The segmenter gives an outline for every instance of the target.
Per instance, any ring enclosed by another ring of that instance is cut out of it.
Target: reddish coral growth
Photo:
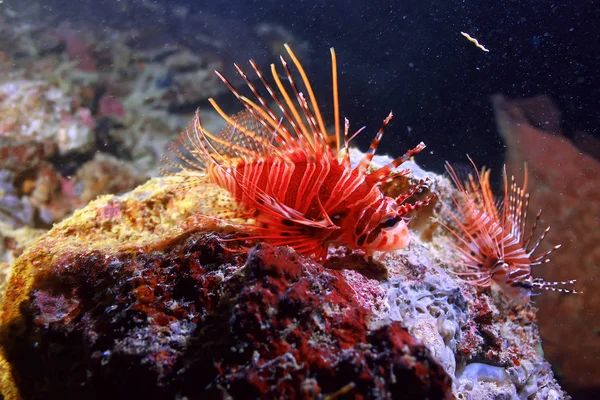
[[[1,138],[0,141],[0,169],[9,169],[18,173],[36,166],[43,161],[48,159],[56,155],[58,148],[56,144],[50,141],[17,140]],[[0,126],[0,135],[2,130]]]
[[[458,353],[467,363],[474,362],[480,362],[493,365],[505,364],[507,360],[502,340],[499,336],[499,332],[494,331],[493,327],[497,324],[498,315],[494,314],[488,303],[489,297],[480,295],[473,299],[473,303],[472,313],[468,323],[463,326],[462,331],[462,339],[458,346]]]
[[[116,219],[120,218],[123,214],[122,206],[120,202],[112,200],[102,207],[98,209],[98,219],[101,221]]]
[[[101,96],[98,102],[98,117],[109,116],[119,118],[123,118],[125,114],[125,111],[120,101],[116,99],[113,95],[107,92]]]
[[[109,255],[98,253],[65,255],[54,265],[50,274],[40,278],[30,303],[22,306],[23,319],[6,329],[3,338],[16,380],[24,398],[41,397],[80,398],[173,398],[177,396],[192,398],[318,398],[329,393],[360,398],[423,398],[438,399],[450,396],[450,379],[430,355],[429,351],[396,322],[371,332],[366,325],[371,313],[359,305],[352,289],[339,271],[330,271],[284,248],[259,247],[250,254],[245,265],[241,255],[228,255],[222,250],[220,238],[213,234],[196,234],[162,253]]]
[[[78,61],[78,66],[81,70],[91,72],[96,71],[97,66],[89,46],[81,37],[81,33],[69,27],[64,26],[55,30],[55,34],[64,44],[67,53],[70,59]]]
[[[577,287],[584,294],[576,295],[546,294],[537,298],[539,326],[544,342],[544,348],[549,360],[557,364],[567,384],[582,387],[597,385],[597,374],[589,372],[596,370],[600,349],[598,334],[600,330],[600,319],[595,317],[600,309],[599,282],[596,277],[600,264],[600,163],[574,146],[560,131],[560,113],[548,98],[541,96],[529,100],[509,101],[498,95],[494,100],[497,125],[507,145],[507,167],[510,173],[521,175],[518,171],[526,161],[530,170],[531,209],[543,208],[542,222],[552,227],[545,242],[547,251],[553,245],[562,243],[562,248],[553,254],[551,266],[534,271],[546,280],[559,281],[578,278]]]

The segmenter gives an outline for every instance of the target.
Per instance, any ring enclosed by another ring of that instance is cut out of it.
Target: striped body
[[[267,232],[277,228],[289,232],[303,235],[307,233],[322,245],[315,248],[319,253],[325,251],[329,244],[345,244],[356,249],[361,249],[369,253],[378,238],[377,249],[382,250],[401,248],[406,245],[408,237],[407,226],[403,220],[397,220],[399,227],[396,233],[379,238],[378,226],[384,217],[394,217],[395,213],[393,209],[394,199],[387,198],[373,182],[369,182],[368,175],[361,174],[356,170],[349,170],[329,153],[329,157],[321,157],[318,162],[306,159],[305,154],[298,154],[294,162],[273,158],[260,159],[248,164],[240,163],[234,170],[228,171],[216,163],[207,169],[211,180],[234,195],[239,202],[251,210],[261,210],[257,192],[263,192],[276,201],[300,213],[308,220],[325,222],[325,214],[333,223],[327,229],[317,229],[312,225],[290,222],[295,218],[289,213],[286,223],[279,214],[274,217],[269,213],[259,211],[254,214],[259,229]],[[247,180],[255,183],[251,190],[245,189],[242,184]],[[278,244],[286,244],[291,239],[282,239]],[[319,257],[325,257],[323,252]]]
[[[490,182],[490,171],[484,168],[480,172],[475,168],[476,176],[471,175],[463,182],[453,168],[447,163],[447,171],[457,187],[459,196],[453,199],[459,214],[450,213],[458,230],[445,226],[457,240],[456,248],[463,261],[454,264],[462,266],[466,271],[456,273],[476,285],[485,287],[495,283],[516,303],[525,304],[529,302],[532,290],[537,289],[576,293],[572,290],[556,287],[558,285],[570,284],[576,281],[556,282],[547,282],[532,277],[532,267],[550,261],[547,257],[561,246],[555,246],[545,253],[536,255],[536,251],[550,228],[548,228],[535,238],[535,233],[541,214],[541,209],[528,235],[526,229],[529,195],[526,191],[527,177],[526,172],[524,188],[519,188],[513,176],[510,183],[504,173],[504,197],[499,202],[492,193]]]
[[[392,115],[387,116],[372,142],[369,150],[355,167],[351,167],[348,147],[351,140],[361,129],[349,138],[349,121],[345,121],[342,140],[337,91],[337,74],[335,51],[331,50],[332,64],[335,134],[328,134],[312,88],[301,65],[290,48],[285,46],[301,77],[308,100],[295,81],[285,59],[280,57],[290,88],[284,86],[273,63],[270,68],[277,92],[251,59],[250,64],[277,108],[271,108],[240,67],[235,67],[257,100],[252,101],[238,92],[221,74],[217,74],[246,109],[232,117],[225,114],[213,99],[208,100],[228,124],[217,136],[202,127],[199,112],[179,142],[187,148],[188,156],[173,148],[183,172],[193,176],[199,172],[207,172],[210,181],[229,191],[254,220],[255,239],[263,240],[275,245],[289,245],[298,252],[324,260],[330,245],[342,245],[361,250],[370,255],[375,251],[389,251],[407,246],[408,230],[405,215],[429,203],[429,197],[422,201],[410,202],[409,198],[426,184],[422,180],[397,198],[386,197],[380,189],[381,185],[407,175],[408,171],[395,169],[426,146],[422,143],[374,172],[368,172],[368,168]]]

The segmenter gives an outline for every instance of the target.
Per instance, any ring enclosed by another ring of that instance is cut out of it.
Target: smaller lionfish
[[[392,114],[388,115],[372,142],[370,149],[356,166],[352,166],[348,149],[349,143],[362,129],[349,138],[349,123],[346,119],[343,129],[340,123],[336,59],[335,52],[331,49],[333,91],[334,135],[328,134],[314,92],[302,66],[289,46],[284,46],[301,78],[301,82],[296,82],[284,57],[279,58],[288,82],[285,86],[274,64],[270,64],[273,83],[269,83],[254,61],[250,60],[250,64],[263,88],[255,86],[239,66],[234,66],[254,97],[254,101],[237,91],[224,76],[215,71],[218,76],[242,105],[245,110],[233,116],[227,115],[212,98],[208,101],[227,123],[226,127],[216,136],[203,127],[198,113],[180,140],[189,154],[185,155],[176,149],[172,149],[178,160],[178,167],[191,177],[206,173],[209,181],[227,190],[248,213],[253,220],[254,239],[260,239],[277,246],[288,245],[299,253],[322,260],[326,258],[329,246],[342,245],[371,254],[375,251],[389,251],[405,247],[408,241],[407,214],[428,204],[429,198],[411,203],[410,198],[426,184],[423,180],[396,198],[386,196],[379,187],[383,184],[405,176],[409,171],[395,169],[426,146],[422,143],[375,171],[369,171],[369,166]],[[259,89],[268,93],[267,99],[259,93]]]
[[[504,198],[497,200],[493,195],[490,184],[490,170],[485,168],[478,171],[473,161],[469,158],[475,169],[475,177],[471,173],[463,182],[453,167],[447,162],[446,169],[458,190],[459,197],[451,197],[459,213],[449,212],[456,226],[456,230],[442,224],[458,241],[453,244],[463,260],[455,263],[467,270],[455,273],[477,286],[487,287],[496,282],[514,303],[525,304],[529,302],[533,290],[548,290],[569,293],[580,293],[574,290],[562,288],[556,286],[574,284],[576,280],[553,282],[546,282],[539,278],[532,278],[531,267],[549,262],[548,256],[562,245],[557,245],[545,253],[535,255],[536,251],[550,229],[549,226],[535,238],[535,233],[543,210],[539,211],[528,236],[525,234],[529,201],[527,190],[527,170],[525,170],[523,189],[517,185],[513,175],[509,183],[505,168],[504,173]]]

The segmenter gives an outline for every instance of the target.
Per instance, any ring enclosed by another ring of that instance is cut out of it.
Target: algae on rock
[[[2,386],[7,399],[27,398],[47,394],[93,398],[124,397],[133,391],[151,398],[244,396],[263,397],[279,396],[317,398],[345,393],[383,399],[406,394],[415,398],[553,398],[565,396],[538,350],[539,341],[534,309],[515,309],[496,289],[476,289],[450,273],[446,263],[454,258],[445,231],[436,227],[435,218],[445,218],[440,210],[451,190],[447,179],[429,174],[440,198],[431,215],[411,235],[412,242],[406,249],[380,256],[386,274],[365,274],[378,262],[366,261],[355,254],[331,248],[332,270],[287,249],[258,244],[249,254],[241,248],[256,245],[249,241],[230,240],[245,234],[244,221],[221,221],[210,211],[232,203],[225,192],[199,177],[190,187],[181,176],[154,179],[125,195],[101,197],[53,228],[17,260],[2,306]],[[56,379],[52,365],[60,366],[69,379]],[[413,166],[416,176],[425,173]]]

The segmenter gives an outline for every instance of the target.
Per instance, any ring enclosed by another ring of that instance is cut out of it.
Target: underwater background
[[[328,47],[335,47],[340,54],[342,113],[357,124],[376,128],[389,110],[394,110],[394,127],[398,138],[415,136],[429,144],[433,154],[421,156],[421,162],[426,168],[442,172],[444,160],[464,162],[464,154],[482,154],[493,168],[502,165],[503,144],[496,133],[489,96],[498,93],[511,97],[527,98],[541,94],[549,95],[561,111],[563,134],[572,138],[583,132],[596,138],[600,135],[598,101],[594,90],[600,79],[597,45],[600,10],[597,1],[552,2],[543,0],[529,4],[518,1],[403,1],[399,2],[333,1],[326,4],[315,1],[205,2],[171,1],[142,3],[104,0],[67,6],[61,1],[41,2],[63,18],[113,27],[144,26],[151,20],[162,19],[154,29],[176,41],[181,41],[197,46],[201,41],[193,39],[196,32],[216,37],[226,45],[215,52],[241,63],[250,58],[264,57],[263,62],[272,62],[265,43],[246,33],[258,24],[274,22],[298,40],[307,42],[308,70],[320,71],[329,62]],[[482,52],[460,35],[461,31],[469,33],[490,49],[489,53]],[[314,79],[323,79],[316,86],[330,86],[329,73],[316,73]],[[183,6],[192,20],[178,19],[179,6]],[[390,154],[401,150],[388,143]],[[364,135],[362,145],[367,146],[368,135]],[[158,9],[151,10],[150,4],[155,4]],[[206,21],[216,16],[218,21]]]
[[[364,150],[391,109],[395,115],[377,152],[398,156],[422,140],[428,145],[416,161],[425,170],[443,174],[445,162],[467,165],[467,153],[479,165],[491,168],[494,187],[500,193],[503,164],[515,172],[526,162],[533,166],[532,197],[537,197],[532,213],[543,207],[552,230],[550,243],[563,243],[563,255],[550,265],[559,275],[548,275],[554,280],[577,278],[585,293],[577,305],[539,298],[538,322],[546,354],[560,385],[575,399],[600,398],[600,303],[593,291],[598,290],[600,244],[592,234],[600,231],[599,192],[582,188],[597,187],[600,152],[600,4],[596,1],[328,1],[261,1],[87,0],[0,1],[0,215],[4,268],[8,267],[36,238],[99,195],[125,193],[160,173],[160,160],[170,144],[186,126],[197,108],[209,110],[208,97],[215,97],[228,113],[239,111],[239,105],[212,72],[214,68],[233,78],[233,61],[250,70],[246,61],[252,57],[264,70],[284,52],[283,43],[290,43],[303,62],[327,116],[332,114],[329,47],[335,47],[338,59],[341,113],[356,128],[365,125],[367,134],[359,135],[353,144]],[[523,139],[515,133],[525,124],[543,137],[558,138],[556,145],[541,139]],[[205,124],[218,133],[218,115],[208,113]],[[477,39],[486,51],[465,37],[461,31]]]

